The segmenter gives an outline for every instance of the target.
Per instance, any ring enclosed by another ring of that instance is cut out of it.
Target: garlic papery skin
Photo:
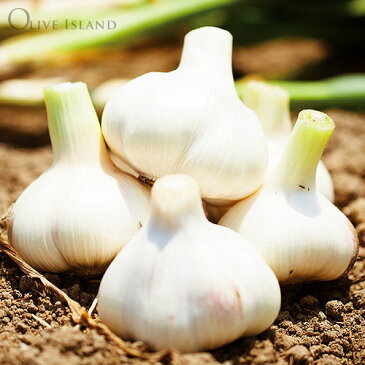
[[[114,154],[113,152],[109,151],[109,156],[114,165],[120,170],[124,172],[130,174],[128,175],[134,176],[137,180],[139,176],[139,175],[133,168],[124,161]]]
[[[102,121],[103,133],[110,150],[137,171],[142,178],[154,181],[158,178],[168,174],[179,173],[190,175],[198,182],[202,196],[216,202],[237,201],[251,194],[262,184],[266,175],[267,161],[267,148],[261,126],[255,114],[240,101],[236,92],[231,68],[232,44],[232,37],[229,32],[215,27],[204,27],[192,31],[186,35],[180,65],[176,70],[167,73],[155,72],[143,75],[127,83],[109,100],[104,110]]]
[[[249,81],[246,86],[244,97],[244,104],[254,111],[257,115],[263,128],[265,134],[268,147],[268,166],[269,173],[273,170],[278,163],[290,138],[292,127],[289,110],[289,95],[287,91],[277,86],[268,84],[260,81]],[[332,202],[334,201],[334,188],[332,179],[328,171],[322,161],[320,161],[317,168],[317,189],[328,199]]]
[[[209,221],[213,223],[218,223],[218,222],[221,218],[232,206],[217,206],[211,205],[205,202],[204,203],[204,210]]]
[[[123,338],[142,340],[153,349],[173,348],[183,352],[191,352],[215,348],[232,341],[241,336],[249,336],[257,334],[268,328],[276,318],[280,307],[280,288],[274,274],[251,244],[231,230],[210,223],[205,217],[197,183],[189,176],[176,174],[163,177],[156,182],[152,189],[151,214],[146,224],[129,244],[118,255],[108,268],[102,280],[99,292],[98,310],[101,319],[110,329]]]
[[[135,179],[125,174],[118,173],[109,159],[101,133],[99,122],[92,104],[86,85],[79,83],[63,83],[45,89],[45,102],[47,110],[50,134],[54,156],[54,161],[50,168],[31,184],[26,189],[14,204],[8,229],[9,240],[27,263],[40,270],[55,272],[77,269],[84,271],[100,271],[104,269],[127,242],[136,234],[149,212],[149,195],[147,189]]]
[[[219,223],[236,231],[253,244],[263,256],[281,283],[291,283],[318,280],[333,280],[345,274],[352,266],[356,258],[359,244],[355,229],[345,215],[316,189],[316,168],[325,147],[334,129],[334,123],[326,114],[311,110],[305,110],[300,113],[288,144],[278,165],[271,174],[263,188],[251,197],[238,203],[223,216]]]

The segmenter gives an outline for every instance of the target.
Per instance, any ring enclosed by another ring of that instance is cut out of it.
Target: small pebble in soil
[[[301,345],[295,345],[287,351],[285,352],[285,356],[291,364],[296,365],[303,365],[308,364],[313,360],[311,356],[310,352],[305,346]]]
[[[352,299],[353,303],[356,308],[361,309],[365,308],[365,289],[363,289],[361,290],[355,291],[352,295]]]
[[[344,304],[340,301],[336,300],[332,300],[326,303],[326,312],[328,316],[338,320],[342,320],[342,314],[344,310]]]
[[[323,358],[319,360],[316,363],[316,365],[339,365],[341,364],[339,360],[332,358]]]
[[[337,339],[339,335],[338,332],[331,330],[323,333],[321,337],[323,342],[323,343],[328,344],[328,343]]]
[[[319,304],[319,302],[317,298],[311,295],[307,295],[307,296],[300,298],[299,303],[303,308],[314,308],[318,306]]]

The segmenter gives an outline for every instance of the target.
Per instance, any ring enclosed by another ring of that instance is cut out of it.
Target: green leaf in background
[[[266,81],[269,83],[279,86],[288,91],[291,103],[291,107],[295,109],[314,108],[325,108],[334,107],[354,109],[365,109],[365,74],[348,74],[318,81]],[[245,86],[249,80],[241,80],[236,83],[237,92],[242,99],[245,91]]]

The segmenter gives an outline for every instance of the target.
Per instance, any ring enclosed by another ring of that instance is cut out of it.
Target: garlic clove
[[[215,201],[235,201],[252,194],[262,183],[266,174],[267,152],[265,141],[260,124],[255,114],[243,105],[236,94],[231,65],[232,37],[229,32],[213,27],[203,27],[186,34],[180,65],[176,70],[168,73],[156,72],[146,74],[127,83],[109,100],[104,110],[102,121],[103,133],[111,151],[139,173],[141,177],[153,180],[170,173],[183,173],[194,177],[198,183],[203,197]]]
[[[333,203],[335,200],[335,193],[333,181],[331,176],[323,161],[319,161],[316,174],[317,174],[316,184],[318,191],[322,193],[329,201]]]
[[[120,170],[138,179],[139,174],[131,167],[128,164],[113,153],[110,151],[109,150],[109,155],[111,160],[116,167]]]
[[[101,320],[122,338],[142,340],[153,349],[172,348],[185,352],[190,352],[216,348],[234,340],[243,335],[250,336],[261,332],[269,327],[277,316],[280,306],[280,289],[275,276],[251,244],[229,229],[212,224],[205,217],[197,183],[190,177],[182,175],[169,175],[157,180],[152,189],[152,207],[151,214],[146,224],[124,250],[120,252],[105,273],[100,286],[98,306]]]
[[[271,174],[263,188],[249,198],[238,203],[223,216],[219,223],[234,230],[253,243],[273,270],[280,282],[289,283],[316,280],[333,280],[343,275],[352,266],[357,255],[359,242],[354,228],[342,212],[316,190],[316,170],[323,151],[334,129],[334,123],[326,114],[310,110],[306,110],[301,112],[295,125],[289,142],[277,167]]]
[[[120,250],[138,231],[149,211],[149,196],[145,187],[126,174],[118,173],[109,159],[102,137],[98,120],[85,84],[81,83],[63,83],[45,89],[45,101],[47,109],[50,133],[54,157],[53,165],[30,185],[20,196],[13,206],[11,220],[8,230],[9,240],[14,247],[29,264],[41,270],[59,272],[74,269],[93,271],[103,270]]]
[[[292,129],[292,125],[290,120],[289,105],[290,98],[288,92],[280,87],[268,84],[264,82],[256,81],[249,81],[246,86],[244,98],[244,104],[254,111],[257,115],[260,121],[264,131],[268,145],[269,167],[269,172],[273,170],[278,163],[290,138],[290,134]],[[334,201],[334,186],[330,174],[321,160],[317,168],[317,187],[321,193],[325,196],[332,202]]]

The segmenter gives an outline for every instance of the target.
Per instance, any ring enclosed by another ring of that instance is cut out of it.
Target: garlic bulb
[[[186,34],[180,65],[176,70],[168,73],[156,72],[146,74],[131,81],[121,88],[108,102],[104,110],[102,121],[103,134],[112,152],[137,171],[142,178],[154,181],[158,178],[168,174],[181,173],[192,176],[198,183],[203,197],[214,201],[214,204],[242,199],[256,190],[263,182],[266,172],[267,148],[261,126],[255,114],[241,102],[236,93],[231,67],[232,37],[229,32],[213,27],[203,27]]]
[[[247,83],[244,98],[244,103],[256,113],[264,130],[268,146],[269,166],[269,172],[273,170],[277,164],[290,138],[292,128],[289,111],[289,94],[282,88],[257,81],[251,81]],[[320,161],[317,168],[317,187],[320,192],[331,201],[334,202],[334,189],[332,180],[328,171],[322,161]]]
[[[149,196],[145,188],[136,180],[126,174],[118,174],[109,159],[101,133],[99,122],[92,104],[85,83],[63,83],[45,89],[45,100],[48,116],[49,128],[54,156],[53,165],[23,192],[14,205],[8,233],[11,244],[29,264],[41,270],[57,272],[73,269],[99,270],[108,264],[120,250],[136,233],[149,211]]]
[[[152,349],[174,348],[180,351],[189,352],[215,348],[234,340],[243,335],[248,336],[257,334],[268,328],[276,318],[280,307],[280,289],[274,274],[251,244],[229,229],[212,224],[205,217],[197,184],[190,176],[176,174],[165,176],[157,181],[152,188],[152,207],[151,214],[146,224],[124,250],[122,250],[108,268],[101,282],[98,305],[100,317],[115,333],[124,338],[144,340]]]
[[[333,280],[343,275],[353,265],[358,249],[358,240],[354,227],[341,211],[320,193],[316,189],[316,170],[323,151],[334,129],[334,123],[326,114],[311,110],[305,110],[300,113],[285,151],[276,169],[272,172],[263,188],[251,197],[238,203],[225,214],[219,223],[236,231],[253,243],[255,247],[259,250],[275,273],[279,281],[288,283],[315,280]]]

